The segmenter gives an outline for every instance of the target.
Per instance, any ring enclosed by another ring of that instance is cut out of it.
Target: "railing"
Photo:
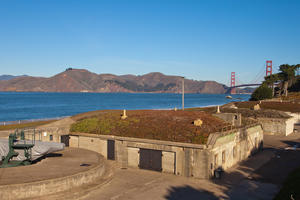
[[[0,125],[5,125],[3,126],[7,125],[20,124],[35,122],[43,121],[56,120],[62,119],[68,116],[64,116],[62,117],[49,118],[39,119],[35,119],[25,120],[9,121],[4,121],[0,122]]]
[[[255,120],[250,119],[248,120],[243,122],[243,124],[239,126],[235,126],[231,124],[228,124],[220,126],[217,127],[217,131],[212,132],[209,134],[216,133],[221,133],[230,132],[234,130],[237,130],[243,128],[248,128],[256,126],[260,124],[260,123]]]

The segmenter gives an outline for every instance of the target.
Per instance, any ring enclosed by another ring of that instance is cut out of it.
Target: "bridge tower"
[[[236,90],[235,85],[236,82],[234,81],[236,80],[235,77],[235,72],[231,72],[231,92],[229,93],[234,94],[236,94]],[[232,88],[233,87],[235,88]]]
[[[266,63],[266,76],[272,75],[272,61],[271,60],[267,60]]]

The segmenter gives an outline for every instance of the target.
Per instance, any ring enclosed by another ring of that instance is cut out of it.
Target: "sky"
[[[50,77],[70,67],[75,68],[83,68],[96,73],[110,73],[119,75],[130,74],[140,75],[152,72],[161,72],[168,75],[177,75],[196,80],[213,80],[228,85],[230,81],[230,73],[235,71],[239,83],[251,83],[264,74],[266,60],[272,60],[275,72],[280,64],[300,64],[300,0],[158,0],[29,0],[0,0],[0,74],[20,75],[25,74],[35,76]]]

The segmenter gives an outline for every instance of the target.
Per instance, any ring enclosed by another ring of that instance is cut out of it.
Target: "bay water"
[[[124,109],[128,110],[145,109],[168,109],[181,108],[182,102],[181,94],[151,93],[50,93],[28,92],[0,92],[0,122],[37,119],[49,119],[58,117],[71,116],[76,114],[95,110],[114,109]],[[225,98],[227,94],[185,94],[185,108],[210,106],[215,105],[220,105],[231,102],[232,100]],[[239,98],[243,101],[249,99],[251,95],[245,94],[239,94],[235,95],[230,95],[234,98]]]

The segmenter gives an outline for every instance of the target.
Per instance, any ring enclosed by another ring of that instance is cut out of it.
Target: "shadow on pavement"
[[[43,155],[43,156],[36,159],[32,161],[32,164],[35,164],[49,157],[60,157],[63,155],[60,153],[48,153],[50,154]]]
[[[168,193],[165,197],[165,199],[170,200],[183,200],[181,199],[196,200],[203,199],[203,200],[207,199],[212,200],[217,200],[221,198],[216,196],[212,193],[204,190],[199,190],[187,185],[186,186],[174,187],[170,187],[172,188],[168,189]]]
[[[260,152],[251,157],[246,161],[239,163],[239,166],[233,172],[224,172],[220,179],[213,179],[212,181],[216,184],[227,187],[225,194],[229,196],[230,199],[272,199],[288,176],[292,171],[300,166],[300,144],[299,140],[283,140],[278,141],[286,145],[279,145],[281,146],[273,145],[269,145]],[[269,159],[267,161],[263,159]],[[258,163],[264,163],[262,165]]]

